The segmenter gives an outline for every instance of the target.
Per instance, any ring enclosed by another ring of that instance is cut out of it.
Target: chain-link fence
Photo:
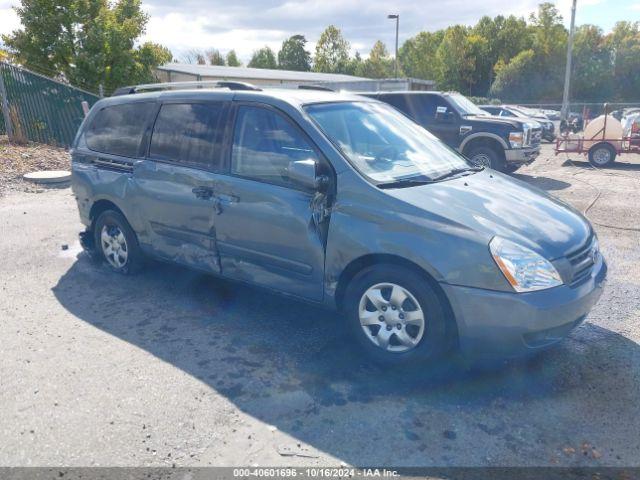
[[[35,73],[20,67],[0,62],[0,134],[9,134],[10,140],[19,142],[30,141],[69,147],[84,116],[82,102],[85,101],[91,106],[100,98],[96,95]]]

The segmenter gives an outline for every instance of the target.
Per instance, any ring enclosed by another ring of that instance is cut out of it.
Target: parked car
[[[308,90],[266,90],[225,83],[230,88],[182,90],[139,92],[150,86],[125,88],[124,94],[97,101],[81,126],[72,147],[72,187],[86,231],[80,235],[85,249],[120,274],[136,273],[150,256],[232,280],[248,283],[341,311],[356,344],[380,362],[395,363],[430,360],[458,347],[470,355],[511,356],[537,352],[559,341],[582,322],[602,293],[607,267],[590,223],[581,214],[543,192],[490,169],[478,167],[392,107],[367,97]]]
[[[481,105],[478,107],[492,115],[503,117],[517,117],[535,124],[537,123],[542,129],[542,138],[551,142],[555,140],[555,127],[554,123],[543,115],[538,113],[538,114],[523,110],[519,108],[506,105]]]
[[[522,165],[530,163],[539,155],[540,149],[541,129],[539,125],[516,118],[500,118],[489,115],[464,96],[458,93],[428,92],[409,91],[411,92],[376,92],[363,95],[383,101],[392,105],[421,125],[448,145],[462,153],[475,165],[487,166],[500,171],[514,171]]]

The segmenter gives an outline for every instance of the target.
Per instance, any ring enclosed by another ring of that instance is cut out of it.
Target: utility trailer
[[[591,164],[599,168],[607,166],[613,163],[618,155],[625,153],[640,153],[640,132],[636,132],[633,128],[628,136],[622,135],[617,138],[607,138],[607,107],[605,104],[605,114],[602,127],[594,134],[591,134],[589,138],[579,137],[575,137],[565,134],[556,138],[555,154],[570,153],[586,154]]]
[[[618,155],[625,153],[640,153],[640,137],[633,137],[629,136],[616,139],[599,138],[595,139],[574,138],[566,136],[556,137],[555,154],[570,153],[586,154],[591,164],[599,168],[607,166],[613,163]]]

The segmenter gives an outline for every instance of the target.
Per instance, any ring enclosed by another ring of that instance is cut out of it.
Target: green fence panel
[[[72,142],[84,116],[81,102],[86,101],[91,107],[100,97],[91,93],[35,73],[20,67],[0,62],[0,73],[5,86],[12,125],[17,121],[20,125],[14,125],[14,132],[20,129],[27,139],[35,142],[63,146],[69,146]],[[0,133],[6,133],[6,127],[0,114]]]

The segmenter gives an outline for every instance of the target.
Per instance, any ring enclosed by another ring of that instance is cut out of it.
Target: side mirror
[[[306,160],[292,161],[289,163],[287,171],[289,179],[305,188],[317,191],[325,191],[329,183],[328,177],[324,175],[318,175],[318,166],[316,162],[310,158]]]

